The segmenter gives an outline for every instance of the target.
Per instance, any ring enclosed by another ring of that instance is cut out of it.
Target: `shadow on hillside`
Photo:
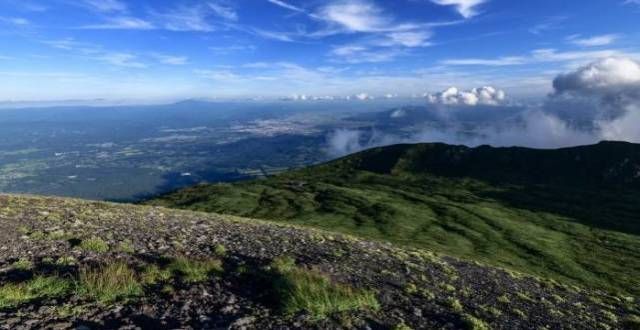
[[[480,196],[494,199],[512,207],[537,212],[544,212],[559,215],[567,218],[572,221],[595,228],[616,231],[628,234],[640,235],[640,194],[634,191],[614,190],[597,190],[571,189],[546,186],[519,186],[497,191],[476,192]]]
[[[136,203],[141,202],[188,187],[203,183],[235,182],[249,179],[251,177],[235,172],[221,172],[213,170],[209,170],[205,171],[200,171],[186,175],[183,173],[177,172],[173,172],[163,175],[163,184],[158,186],[151,192],[135,195],[129,198],[115,199],[108,200],[111,202],[122,203]]]

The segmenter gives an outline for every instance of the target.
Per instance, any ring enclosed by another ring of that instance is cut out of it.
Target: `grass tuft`
[[[285,313],[292,314],[303,311],[307,312],[315,319],[322,319],[331,314],[355,310],[376,310],[380,307],[373,291],[355,289],[346,285],[333,283],[328,277],[317,272],[304,269],[292,265],[292,258],[279,258],[274,261],[272,267],[277,273],[274,283],[276,293]]]
[[[105,241],[98,237],[94,237],[92,238],[87,240],[83,240],[80,244],[80,248],[87,251],[91,251],[99,253],[105,253],[109,251],[109,246]]]
[[[104,304],[108,304],[140,296],[143,292],[142,286],[136,273],[126,263],[120,262],[116,262],[111,264],[94,268],[85,268],[81,269],[78,283],[77,284],[77,293],[81,296],[91,299]]]
[[[170,270],[162,269],[156,265],[148,265],[144,270],[141,275],[142,282],[146,285],[154,285],[160,283],[166,282],[172,279],[173,275]]]
[[[489,330],[491,329],[489,325],[485,322],[473,316],[469,315],[464,315],[462,320],[464,325],[464,328],[468,330]]]
[[[34,265],[30,260],[26,259],[20,259],[12,264],[12,268],[16,270],[28,271],[29,270],[33,269]]]
[[[214,248],[214,252],[216,256],[221,257],[225,257],[227,253],[227,250],[225,246],[221,244],[216,244]]]
[[[168,269],[173,273],[180,276],[182,280],[188,283],[195,283],[207,281],[211,275],[223,273],[222,261],[216,259],[202,260],[192,260],[181,257],[176,259],[169,265]]]
[[[39,276],[27,282],[16,284],[6,284],[0,287],[0,309],[19,306],[19,305],[37,300],[55,298],[61,297],[67,295],[70,291],[72,286],[70,281],[54,276],[49,277]]]

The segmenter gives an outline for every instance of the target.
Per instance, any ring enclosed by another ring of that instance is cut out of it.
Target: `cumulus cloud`
[[[448,105],[465,105],[469,106],[484,105],[497,105],[503,103],[506,97],[505,92],[490,86],[484,86],[486,87],[475,88],[469,91],[461,90],[455,87],[451,87],[441,93],[429,94],[426,96],[429,103],[433,104]]]
[[[557,94],[572,93],[586,95],[593,95],[618,94],[633,91],[637,92],[640,85],[640,63],[628,58],[611,57],[600,60],[584,66],[573,72],[560,75],[554,80],[553,85]]]
[[[548,108],[560,108],[556,105],[561,103],[563,107],[575,112],[577,116],[588,114],[595,121],[617,119],[631,111],[636,111],[640,103],[640,63],[629,58],[615,57],[602,59],[579,68],[575,71],[560,75],[553,80],[554,93],[548,103]]]

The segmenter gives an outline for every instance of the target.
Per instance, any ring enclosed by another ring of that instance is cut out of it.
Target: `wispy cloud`
[[[434,3],[445,6],[454,6],[460,15],[461,15],[465,18],[470,18],[479,14],[479,12],[476,8],[489,0],[430,0]]]
[[[130,68],[136,68],[140,69],[148,67],[146,64],[139,60],[138,56],[128,52],[112,51],[104,49],[101,45],[92,44],[78,41],[72,38],[66,38],[64,39],[43,41],[43,43],[57,49],[69,52],[84,59],[95,60],[109,64],[114,66]]]
[[[297,12],[303,13],[307,13],[306,12],[305,10],[301,8],[290,4],[280,0],[266,0],[269,2],[277,6],[279,6],[283,8]]]
[[[0,23],[2,23],[15,26],[20,26],[22,27],[30,25],[31,23],[29,20],[21,17],[0,17]]]
[[[228,82],[235,81],[239,80],[241,77],[229,70],[196,70],[193,72],[201,77],[207,79],[218,81]]]
[[[158,26],[171,31],[175,31],[212,32],[225,27],[226,23],[238,20],[238,13],[230,7],[221,4],[217,2],[210,1],[200,3],[193,5],[181,5],[168,11],[160,12],[151,12]]]
[[[77,2],[78,4],[99,12],[104,13],[113,13],[124,12],[128,11],[128,6],[123,2],[119,0],[81,0]]]
[[[16,8],[22,11],[32,12],[37,13],[45,12],[50,8],[46,6],[39,3],[33,2],[29,0],[23,0],[21,1],[16,1],[12,4],[16,6]]]
[[[121,67],[130,68],[146,68],[147,65],[139,61],[136,55],[131,54],[127,53],[121,53],[117,52],[115,53],[105,53],[95,58],[97,59],[106,62],[112,65]]]
[[[152,56],[153,57],[159,62],[163,64],[180,66],[181,65],[186,65],[188,62],[188,57],[184,56],[176,56],[158,53],[153,53]]]
[[[87,25],[80,28],[84,29],[114,29],[137,30],[149,30],[157,28],[152,23],[145,20],[133,17],[117,17],[106,20],[107,22],[99,24],[91,25]]]
[[[209,50],[216,54],[228,54],[236,52],[251,52],[256,51],[257,47],[253,45],[252,45],[233,44],[235,45],[223,46],[215,46],[209,47]]]
[[[430,40],[433,34],[432,28],[443,23],[437,23],[433,25],[429,23],[404,21],[399,20],[374,2],[363,0],[336,0],[322,6],[313,12],[313,19],[326,24],[326,28],[306,34],[313,38],[324,37],[339,34],[356,34],[364,36],[358,41],[333,47],[329,54],[333,62],[362,63],[373,63],[389,61],[408,53],[406,49],[431,46]]]
[[[413,30],[421,27],[417,24],[409,23],[398,23],[380,7],[372,2],[361,0],[346,0],[342,1],[334,1],[316,11],[315,17],[319,18],[335,26],[340,27],[343,31],[348,32],[374,33],[377,32],[392,32]]]
[[[387,62],[392,60],[399,56],[406,54],[405,50],[395,48],[377,48],[373,49],[369,47],[358,45],[344,45],[333,48],[329,55],[334,62],[341,62],[353,64],[362,63],[374,63]]]
[[[213,2],[209,2],[207,5],[211,8],[216,15],[230,21],[237,21],[238,19],[238,13],[232,8],[228,6],[221,4]]]
[[[537,49],[524,56],[517,56],[493,58],[472,58],[450,59],[440,61],[440,64],[447,66],[506,66],[525,65],[538,63],[557,62],[573,62],[577,64],[613,56],[623,56],[636,57],[638,54],[629,54],[623,51],[614,49],[602,50],[594,50],[588,51],[584,50],[572,51],[559,51],[555,49]]]
[[[386,34],[384,39],[377,44],[384,46],[393,46],[416,47],[425,47],[431,45],[431,41],[430,43],[429,40],[432,36],[432,31],[404,31],[400,32],[393,32]]]
[[[536,35],[539,35],[549,31],[556,30],[561,28],[562,24],[568,17],[562,16],[552,16],[554,17],[549,17],[529,29],[529,32]]]
[[[620,36],[616,34],[608,34],[604,35],[601,35],[589,37],[584,38],[578,35],[568,37],[568,40],[573,44],[584,47],[593,47],[610,45],[620,38]]]
[[[456,66],[506,66],[526,64],[527,58],[521,57],[500,57],[502,58],[490,59],[469,58],[463,59],[453,59],[441,61],[441,64],[445,65]]]

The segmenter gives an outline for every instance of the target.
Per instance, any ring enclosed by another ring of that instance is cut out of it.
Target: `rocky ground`
[[[0,195],[0,329],[133,329],[137,328],[260,329],[356,328],[367,329],[561,329],[638,329],[640,325],[639,297],[622,296],[575,287],[434,254],[422,250],[400,249],[389,244],[365,241],[348,236],[254,220],[160,208],[52,198]],[[286,309],[295,291],[278,290],[287,272],[275,265],[274,260],[295,260],[295,273],[310,281],[327,278],[327,290],[340,293],[344,299],[337,309],[321,314],[314,308],[321,299],[310,294],[308,308]],[[110,278],[93,281],[91,276],[114,265],[120,265],[113,278],[131,279],[118,295],[108,296]],[[42,278],[57,284],[41,284]]]

